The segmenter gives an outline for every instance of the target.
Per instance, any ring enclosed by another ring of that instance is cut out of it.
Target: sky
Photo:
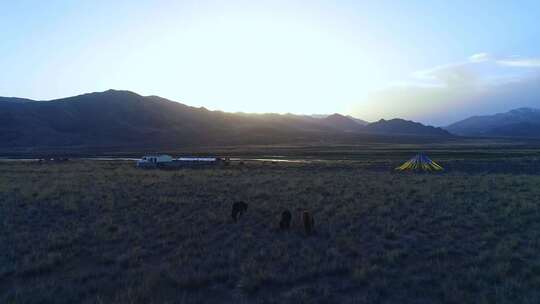
[[[0,95],[46,100],[111,89],[131,90],[143,95],[156,95],[190,105],[233,112],[316,114],[343,113],[370,121],[398,117],[440,126],[474,115],[502,112],[519,107],[540,107],[540,0],[445,1],[436,0],[320,1],[263,1],[226,1],[118,0],[114,1],[36,0],[0,1]]]

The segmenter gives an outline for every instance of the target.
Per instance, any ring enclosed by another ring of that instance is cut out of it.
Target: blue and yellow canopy
[[[394,170],[403,171],[407,170],[418,171],[440,171],[445,170],[441,166],[432,160],[428,157],[421,153],[420,153],[403,164]]]

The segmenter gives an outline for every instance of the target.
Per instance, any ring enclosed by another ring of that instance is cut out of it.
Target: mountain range
[[[225,145],[328,141],[349,138],[363,139],[378,137],[415,137],[448,138],[453,137],[448,131],[401,119],[383,120],[371,123],[352,117],[339,114],[310,116],[306,115],[280,114],[260,114],[230,113],[193,107],[156,96],[142,96],[129,91],[108,90],[104,92],[98,92],[49,101],[36,101],[22,98],[0,97],[0,148],[30,147],[151,147],[193,145]]]
[[[501,137],[528,137],[535,138],[540,137],[540,110],[531,108],[519,108],[504,113],[500,113],[492,115],[479,116],[475,116],[456,122],[444,128],[454,134],[464,136]]]

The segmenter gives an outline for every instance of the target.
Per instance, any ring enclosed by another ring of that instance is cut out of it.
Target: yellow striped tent
[[[394,170],[403,171],[409,170],[416,171],[440,171],[445,170],[441,166],[422,153],[420,153],[403,164]]]

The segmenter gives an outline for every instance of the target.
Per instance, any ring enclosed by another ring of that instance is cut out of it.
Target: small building
[[[214,162],[219,161],[219,159],[214,157],[179,157],[181,158],[177,158],[176,161],[193,162]]]

